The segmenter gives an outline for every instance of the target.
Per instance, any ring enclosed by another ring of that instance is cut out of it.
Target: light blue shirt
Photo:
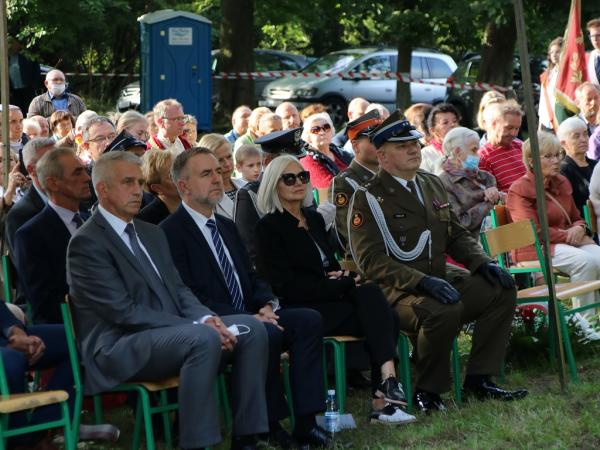
[[[61,97],[54,97],[49,91],[48,93],[49,97],[56,111],[68,111],[68,94],[64,93]]]
[[[57,205],[50,201],[49,200],[48,204],[58,215],[61,220],[62,220],[72,236],[77,230],[77,226],[74,221],[75,214],[80,213],[77,211],[72,211]]]

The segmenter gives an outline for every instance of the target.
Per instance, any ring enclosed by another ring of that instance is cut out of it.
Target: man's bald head
[[[365,99],[360,97],[356,97],[349,102],[347,115],[348,114],[349,121],[352,121],[365,114],[366,109],[370,103]]]

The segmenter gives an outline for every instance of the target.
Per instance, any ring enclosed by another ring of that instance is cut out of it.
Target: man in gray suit
[[[67,255],[67,275],[73,302],[76,326],[86,372],[85,389],[88,394],[101,392],[128,380],[157,380],[179,375],[180,445],[184,450],[216,445],[221,439],[213,385],[223,362],[231,361],[233,365],[232,383],[234,410],[234,423],[232,449],[254,449],[254,434],[268,432],[265,396],[265,383],[268,348],[266,330],[255,318],[247,315],[233,315],[220,318],[202,304],[182,282],[173,263],[165,235],[159,227],[133,219],[140,209],[143,181],[140,158],[127,152],[111,152],[101,157],[94,166],[92,179],[99,201],[99,208],[71,239]],[[237,337],[227,327],[236,324],[240,333]]]

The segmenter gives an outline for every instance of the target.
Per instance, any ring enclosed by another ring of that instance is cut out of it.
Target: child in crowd
[[[248,182],[256,181],[259,177],[262,171],[263,166],[262,163],[262,154],[261,150],[257,148],[257,146],[250,144],[246,144],[239,147],[235,153],[236,169],[237,172],[243,181]]]

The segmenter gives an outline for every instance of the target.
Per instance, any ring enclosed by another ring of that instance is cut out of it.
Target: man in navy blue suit
[[[14,258],[25,295],[32,309],[33,322],[38,323],[62,323],[60,306],[69,290],[66,278],[66,253],[68,244],[71,237],[83,222],[79,209],[80,202],[90,198],[89,177],[85,167],[72,150],[64,147],[47,152],[36,164],[36,170],[39,182],[49,198],[48,203],[43,210],[20,227],[15,236],[14,243]]]
[[[182,198],[182,203],[175,213],[161,223],[168,240],[174,262],[182,278],[201,302],[219,314],[252,314],[265,324],[269,338],[269,360],[266,385],[267,402],[270,430],[268,438],[284,448],[295,446],[294,439],[281,428],[279,421],[288,415],[279,371],[281,352],[288,350],[290,355],[291,381],[295,419],[294,437],[300,444],[321,446],[330,444],[324,431],[316,425],[314,415],[324,409],[324,395],[322,372],[322,324],[320,314],[310,309],[280,309],[279,302],[268,285],[256,276],[234,222],[224,217],[214,214],[214,208],[224,194],[218,161],[208,149],[194,148],[179,155],[173,163],[172,177]]]

